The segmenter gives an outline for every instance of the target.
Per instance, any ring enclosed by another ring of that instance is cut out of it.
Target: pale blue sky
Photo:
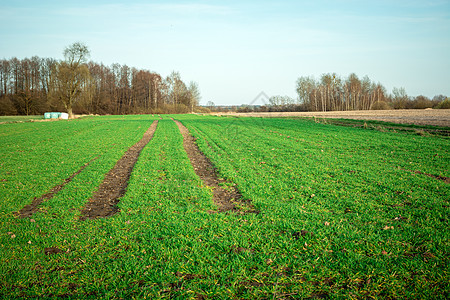
[[[220,105],[249,103],[262,91],[269,95],[286,95],[296,98],[295,83],[298,77],[312,75],[319,78],[322,73],[335,72],[344,77],[353,72],[361,78],[366,74],[374,81],[381,82],[390,93],[393,87],[404,87],[410,96],[422,94],[429,97],[439,94],[450,96],[450,0],[398,0],[358,1],[354,0],[268,1],[197,1],[122,1],[50,0],[22,1],[0,0],[0,58],[41,56],[61,59],[64,48],[77,40],[88,44],[92,60],[106,64],[119,63],[138,68],[151,70],[166,76],[173,70],[179,71],[184,82],[195,81],[200,85],[203,104],[210,100]]]

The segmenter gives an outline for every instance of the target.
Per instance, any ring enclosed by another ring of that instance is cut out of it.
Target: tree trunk
[[[69,117],[69,119],[73,119],[74,118],[73,111],[71,106],[69,106],[68,105],[67,110]]]
[[[154,107],[156,110],[157,106],[157,100],[158,102],[157,95],[157,89],[156,80],[154,83]]]

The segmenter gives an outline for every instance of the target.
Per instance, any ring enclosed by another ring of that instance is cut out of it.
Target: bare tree
[[[4,59],[0,61],[0,96],[6,95],[6,94],[10,93],[10,84],[11,72],[10,61]]]
[[[65,60],[57,64],[53,72],[52,88],[53,96],[63,104],[69,114],[69,118],[73,118],[73,106],[76,101],[79,100],[82,93],[85,88],[84,86],[89,78],[89,70],[86,63],[90,53],[86,45],[79,42],[77,42],[65,48],[64,53]]]
[[[208,101],[206,104],[207,108],[208,107],[212,112],[215,106],[215,103],[212,101]]]
[[[285,106],[294,104],[294,99],[288,96],[284,96],[276,95],[278,96],[273,96],[269,98],[269,105],[274,106]]]
[[[153,109],[158,109],[158,104],[160,100],[162,97],[160,96],[161,92],[161,88],[162,80],[161,76],[158,74],[154,73],[152,76],[151,81],[152,82],[151,86],[153,103]]]
[[[190,98],[190,102],[191,112],[195,111],[194,110],[194,107],[198,106],[201,97],[199,89],[198,83],[191,81],[189,84],[188,90],[189,92]]]
[[[316,85],[315,81],[313,77],[301,77],[297,80],[296,85],[296,90],[298,95],[298,99],[304,104],[309,107],[310,110],[314,110],[315,103],[315,99],[311,98],[311,94],[316,87]]]
[[[166,80],[169,87],[169,96],[170,100],[169,101],[176,106],[176,105],[180,104],[180,99],[182,91],[182,83],[181,78],[179,72],[172,71],[172,73],[168,76]]]
[[[393,108],[396,109],[402,109],[406,108],[408,100],[408,96],[405,89],[401,87],[402,88],[398,88],[394,87],[392,93],[393,91]]]

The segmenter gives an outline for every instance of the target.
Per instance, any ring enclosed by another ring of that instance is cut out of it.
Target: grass
[[[44,116],[42,115],[31,115],[29,116],[0,116],[0,123],[7,123],[24,122],[38,120],[44,120]]]
[[[81,208],[113,165],[130,146],[137,142],[156,116],[115,116],[56,122],[4,124],[0,128],[0,245],[0,296],[7,298],[23,297],[120,298],[209,298],[213,299],[254,298],[447,298],[450,290],[448,266],[449,240],[448,226],[450,198],[448,184],[441,180],[412,172],[417,171],[449,178],[449,142],[445,137],[412,135],[320,124],[305,120],[213,117],[209,116],[175,115],[197,138],[200,149],[211,159],[221,176],[236,184],[242,194],[256,206],[260,214],[208,213],[213,207],[211,191],[197,177],[182,146],[182,137],[175,123],[166,116],[161,120],[153,138],[143,150],[133,171],[126,194],[119,203],[120,213],[110,218],[84,221],[78,219]],[[101,155],[52,199],[42,204],[42,209],[30,219],[16,219],[13,213],[63,180],[97,155]],[[62,252],[49,255],[44,254],[47,247],[57,247]]]
[[[405,133],[420,134],[429,134],[442,136],[446,137],[450,136],[450,127],[446,127],[429,125],[423,125],[405,124],[388,122],[384,121],[370,120],[344,119],[342,118],[317,118],[295,117],[289,117],[289,119],[295,119],[312,120],[316,123],[329,124],[335,125],[368,129],[382,131],[387,131]]]

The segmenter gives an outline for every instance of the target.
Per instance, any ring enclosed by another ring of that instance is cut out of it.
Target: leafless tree
[[[54,97],[63,104],[69,114],[69,118],[73,118],[73,106],[80,98],[83,92],[86,88],[85,85],[86,85],[90,75],[89,70],[86,64],[89,56],[89,51],[86,45],[79,42],[77,42],[65,48],[64,53],[65,60],[57,64],[53,70],[52,87],[51,92]]]

